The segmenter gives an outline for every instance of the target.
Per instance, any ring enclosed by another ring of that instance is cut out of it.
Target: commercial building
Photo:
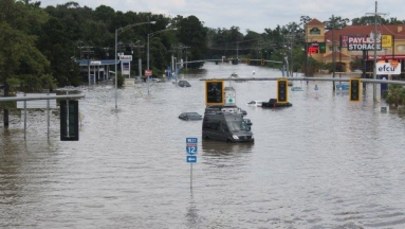
[[[336,71],[351,72],[357,70],[362,71],[368,76],[373,73],[374,59],[374,45],[376,45],[376,62],[385,62],[401,69],[402,76],[405,72],[404,66],[405,56],[405,24],[391,25],[380,25],[348,26],[339,29],[327,30],[325,24],[316,19],[313,19],[305,25],[305,38],[307,55],[322,63],[335,63]],[[362,67],[359,69],[353,69],[352,62],[362,62]],[[376,35],[373,34],[377,31]]]

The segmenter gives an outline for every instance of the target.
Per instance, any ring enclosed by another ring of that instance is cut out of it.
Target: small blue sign
[[[189,163],[196,163],[197,161],[197,156],[188,155],[186,158],[186,161]]]
[[[188,137],[190,138],[186,138],[186,143],[189,144],[187,143],[192,143],[197,144],[198,142],[198,138]]]
[[[188,145],[187,144],[186,149],[187,154],[192,155],[197,154],[198,149],[197,146],[198,145]]]

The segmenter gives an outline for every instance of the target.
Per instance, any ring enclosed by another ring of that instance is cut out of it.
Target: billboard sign
[[[347,47],[349,51],[361,51],[374,50],[374,42],[375,44],[373,37],[375,36],[347,36]],[[381,40],[381,36],[377,36],[376,45],[376,50],[380,50],[382,49]]]

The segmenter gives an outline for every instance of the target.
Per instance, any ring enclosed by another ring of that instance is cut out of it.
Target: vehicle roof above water
[[[214,106],[209,106],[205,108],[205,111],[232,111],[240,109],[236,106],[226,106],[216,105],[212,105]]]
[[[242,114],[241,109],[236,106],[208,106],[210,107],[206,107],[205,111],[205,115],[226,114],[238,114],[238,115]]]

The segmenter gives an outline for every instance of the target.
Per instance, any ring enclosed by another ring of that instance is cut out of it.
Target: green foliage
[[[350,21],[348,18],[343,18],[339,16],[335,16],[331,15],[333,16],[329,18],[329,21],[326,21],[325,27],[330,30],[335,29],[343,28],[347,26]]]
[[[188,59],[197,60],[204,59],[207,49],[207,32],[202,23],[196,16],[190,16],[186,18],[179,18],[177,26],[179,27],[178,30],[177,37],[180,43],[184,45]],[[199,65],[195,64],[189,67],[199,68],[202,64]]]
[[[388,92],[385,97],[386,102],[391,106],[397,107],[400,105],[405,105],[405,89],[403,86],[399,85],[390,85],[388,91]]]
[[[379,15],[376,16],[378,17],[372,16],[364,16],[359,18],[355,18],[350,21],[352,21],[352,25],[372,25],[374,24],[376,19],[378,24],[405,24],[405,20],[398,20],[397,18],[393,17],[386,19]]]
[[[117,75],[117,86],[118,88],[122,88],[124,84],[125,79],[123,75],[120,73]]]
[[[49,65],[48,61],[42,53],[36,48],[36,37],[25,32],[14,28],[5,22],[0,22],[0,42],[2,45],[0,48],[0,73],[1,71],[0,80],[3,82],[7,82],[11,78],[15,78],[24,81],[24,77],[28,75],[34,76],[35,77],[45,73]],[[14,39],[10,39],[11,36]]]
[[[56,79],[51,75],[49,74],[43,74],[45,75],[41,75],[40,78],[41,88],[44,89],[49,89],[51,91],[55,89],[56,89],[57,85]]]
[[[47,19],[47,15],[40,9],[34,5],[27,4],[20,1],[10,0],[0,1],[0,15],[2,15],[0,22],[0,44],[2,44],[0,48],[0,65],[1,79],[4,83],[9,78],[24,74],[40,74],[45,71],[49,63],[36,46],[36,38],[35,33],[39,31],[41,26]]]
[[[6,81],[9,87],[9,89],[12,93],[12,94],[16,92],[18,89],[21,83],[21,82],[22,81],[17,78],[11,77],[13,78],[8,78]]]
[[[306,76],[313,76],[316,72],[320,72],[318,71],[324,67],[323,63],[317,61],[313,58],[312,57],[308,57],[306,64],[304,66],[304,71]]]

